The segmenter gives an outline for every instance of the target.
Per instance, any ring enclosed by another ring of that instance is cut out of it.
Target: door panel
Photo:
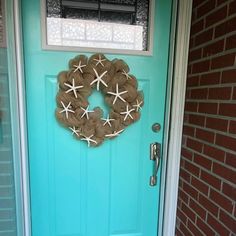
[[[30,173],[32,221],[32,236],[102,236],[114,235],[125,236],[153,236],[157,234],[158,211],[159,207],[160,173],[158,173],[158,182],[156,187],[149,187],[149,178],[152,173],[153,164],[149,157],[149,146],[153,141],[162,143],[163,131],[159,133],[153,133],[150,126],[155,122],[159,122],[163,128],[169,46],[169,36],[171,12],[171,1],[162,0],[156,1],[155,22],[154,53],[151,57],[139,56],[115,55],[105,54],[110,59],[119,58],[126,61],[139,83],[139,89],[143,90],[145,104],[142,110],[140,120],[126,129],[118,138],[104,142],[101,147],[93,148],[88,148],[84,142],[76,140],[56,121],[55,116],[57,86],[57,74],[61,71],[67,69],[69,59],[84,53],[76,52],[42,51],[41,46],[40,13],[40,0],[23,0],[22,7],[24,43],[27,105]]]

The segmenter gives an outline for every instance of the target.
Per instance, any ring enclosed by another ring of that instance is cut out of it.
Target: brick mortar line
[[[211,146],[212,146],[223,151],[231,154],[236,155],[236,152],[232,150],[222,147],[212,143],[210,143],[210,147]],[[206,142],[202,140],[197,139],[197,138],[191,136],[190,138],[195,141],[197,141],[203,144],[209,145],[209,143]],[[182,146],[184,146],[183,144]]]
[[[187,102],[191,102],[206,103],[212,103],[227,104],[236,104],[236,99],[232,100],[230,99],[225,100],[227,99],[222,100],[224,99],[220,100],[221,99],[209,99],[211,98],[202,99],[186,98],[185,102],[186,101]],[[204,89],[206,88],[201,88]],[[209,113],[204,113],[207,114]],[[232,88],[231,86],[230,88]]]
[[[197,127],[194,125],[187,123],[189,124],[188,126],[185,122],[184,125],[194,128],[202,129],[202,130],[210,132],[215,134],[219,134],[233,138],[235,138],[236,140],[236,134],[226,133],[229,131],[227,130],[226,132],[222,131],[209,128],[205,127],[201,128]],[[183,134],[183,136],[184,136],[192,138],[193,136],[187,134]],[[205,141],[212,145],[212,144],[216,144],[211,142]],[[195,138],[199,139],[196,137],[195,137]]]
[[[221,68],[212,69],[208,68],[210,69],[208,71],[200,72],[192,73],[190,73],[186,76],[193,75],[203,75],[215,72],[221,72],[231,70],[236,69],[236,67],[234,64],[233,66],[229,66]]]
[[[223,206],[218,205],[218,203],[212,200],[210,197],[203,194],[197,189],[192,185],[190,186],[193,188],[198,192],[198,197],[197,197],[199,200],[199,194],[203,195],[204,196],[211,202],[217,206],[218,206],[219,209],[224,211],[226,214],[231,216],[231,218],[236,219],[236,217],[234,217],[233,212],[234,207],[233,206],[232,211],[231,213],[227,212],[224,208],[221,207]],[[187,192],[183,189],[180,189],[187,194],[193,201],[193,197]],[[208,212],[210,211],[208,210],[198,202],[198,204]],[[188,182],[183,179],[181,180],[187,184],[189,184]],[[221,195],[222,195],[222,192],[216,191]],[[234,202],[231,198],[231,202],[234,203]],[[219,215],[219,212],[218,213]]]
[[[211,118],[224,119],[231,121],[236,121],[236,117],[224,116],[225,115],[215,114],[204,113],[194,112],[187,111],[183,114],[188,115],[197,115]],[[200,127],[202,127],[201,125]]]
[[[190,61],[188,59],[188,65],[193,65],[199,62],[205,61],[207,60],[211,60],[219,57],[224,56],[231,54],[236,53],[236,49],[234,48],[232,49],[226,50],[219,52],[215,54],[210,55],[205,57],[203,57],[199,59],[194,59],[196,60]]]
[[[197,89],[212,88],[232,88],[236,86],[236,82],[232,82],[234,83],[223,83],[204,85],[200,85],[200,84],[195,86],[187,85],[187,89]],[[192,76],[187,79],[189,79],[193,78],[196,76]],[[233,100],[232,98],[231,100]],[[222,101],[221,99],[220,101]]]

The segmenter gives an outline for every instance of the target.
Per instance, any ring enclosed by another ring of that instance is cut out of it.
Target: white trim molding
[[[10,96],[11,118],[12,131],[13,155],[14,174],[15,186],[16,211],[17,231],[17,235],[27,236],[31,236],[31,225],[29,184],[28,167],[28,158],[27,135],[25,94],[24,71],[23,49],[22,40],[22,34],[21,13],[20,8],[21,10],[20,0],[9,0],[5,1],[6,5],[7,33],[8,64],[12,66],[9,72],[9,86]]]
[[[187,73],[188,54],[192,9],[192,0],[178,0],[178,11],[176,33],[175,49],[174,50],[175,53],[174,58],[174,67],[172,79],[171,111],[170,118],[169,136],[167,156],[165,183],[164,206],[162,229],[162,233],[159,235],[168,236],[174,236],[175,234],[177,203],[178,191],[179,173],[181,150],[183,123],[185,96]]]

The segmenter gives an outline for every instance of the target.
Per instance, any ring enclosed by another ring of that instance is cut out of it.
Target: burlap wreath
[[[80,55],[69,61],[69,70],[60,72],[58,76],[59,86],[59,90],[57,96],[57,103],[56,116],[59,122],[69,129],[76,138],[87,141],[88,146],[99,146],[106,139],[111,139],[119,135],[129,125],[140,119],[140,110],[144,103],[142,91],[137,91],[138,86],[136,78],[132,75],[129,74],[129,67],[123,60],[115,59],[113,61],[109,61],[103,54],[95,54],[88,59],[85,55]],[[109,115],[107,117],[103,117],[103,111],[99,106],[90,111],[88,99],[94,89],[101,91],[105,98],[106,103],[110,109]]]

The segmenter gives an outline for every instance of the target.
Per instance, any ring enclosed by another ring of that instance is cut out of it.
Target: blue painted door
[[[106,141],[101,147],[93,148],[88,148],[84,142],[73,139],[70,133],[60,126],[56,120],[54,114],[56,106],[57,80],[57,73],[67,69],[69,59],[81,53],[77,52],[47,51],[41,49],[40,8],[40,0],[22,0],[23,29],[25,65],[29,150],[30,184],[32,219],[32,236],[106,236],[110,235],[129,236],[157,236],[158,217],[162,215],[159,211],[159,194],[161,181],[159,170],[157,186],[153,187],[149,186],[149,178],[152,173],[153,165],[149,158],[149,144],[155,142],[163,142],[163,129],[158,133],[152,132],[151,127],[154,122],[159,122],[163,128],[166,93],[171,10],[171,0],[157,0],[155,6],[154,52],[152,56],[105,55],[110,59],[119,58],[125,60],[130,67],[130,71],[138,78],[139,88],[144,91],[145,104],[142,110],[141,119],[129,127],[117,139]]]

